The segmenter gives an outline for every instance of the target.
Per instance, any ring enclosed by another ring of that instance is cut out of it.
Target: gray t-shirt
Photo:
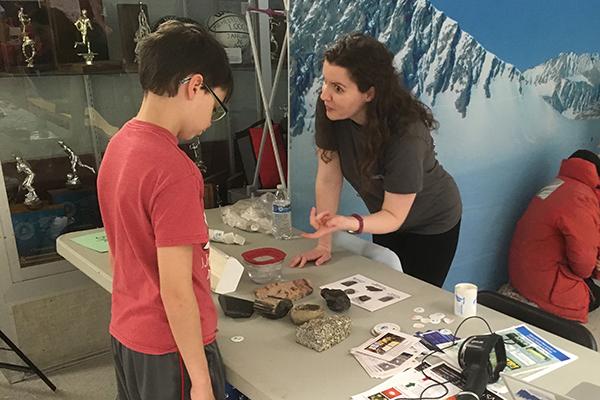
[[[380,212],[384,198],[384,192],[403,194],[416,193],[416,198],[400,231],[421,234],[438,234],[446,232],[455,226],[461,218],[462,206],[458,187],[450,174],[444,170],[435,157],[434,144],[430,132],[423,123],[415,123],[407,127],[397,134],[393,134],[383,146],[383,153],[376,163],[375,172],[371,178],[371,185],[365,185],[361,178],[360,167],[361,157],[366,147],[366,133],[362,131],[361,126],[351,120],[329,121],[325,115],[321,101],[317,104],[316,127],[316,144],[320,149],[338,151],[343,175],[359,194],[371,213]]]

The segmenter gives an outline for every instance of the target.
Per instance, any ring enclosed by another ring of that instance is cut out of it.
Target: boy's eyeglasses
[[[227,107],[224,104],[209,86],[205,84],[202,84],[202,87],[210,93],[214,99],[216,103],[216,107],[213,108],[211,119],[214,122],[218,121],[222,119],[227,115],[228,111]],[[192,77],[188,76],[180,81],[179,84],[182,85],[190,81]]]

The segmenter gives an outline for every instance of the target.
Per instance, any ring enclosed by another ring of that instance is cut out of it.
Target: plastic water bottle
[[[275,195],[275,199],[273,202],[273,209],[272,213],[273,219],[273,234],[276,239],[290,239],[292,236],[292,225],[291,206],[291,202],[283,185],[279,184],[277,187],[277,191]]]

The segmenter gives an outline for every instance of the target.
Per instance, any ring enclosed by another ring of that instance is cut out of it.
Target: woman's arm
[[[368,233],[377,234],[383,234],[397,231],[403,225],[416,197],[416,193],[406,194],[400,194],[385,192],[383,205],[380,211],[365,217],[363,231]],[[349,217],[356,222],[356,218]]]
[[[582,278],[587,279],[595,272],[598,258],[598,243],[600,242],[599,223],[597,215],[598,211],[597,203],[590,198],[581,198],[574,195],[569,206],[563,210],[561,215],[557,222],[557,226],[563,237],[566,260],[571,271],[576,275]]]
[[[363,218],[363,233],[382,234],[393,232],[399,229],[405,221],[415,199],[417,193],[407,194],[400,194],[385,192],[383,205],[381,210]],[[357,231],[359,228],[359,222],[355,217],[335,215],[333,213],[321,212],[315,218],[317,221],[317,231],[311,234],[303,234],[308,238],[321,238],[325,236],[331,236],[332,232],[343,230]]]
[[[339,157],[337,152],[331,152],[331,160],[327,164],[320,158],[323,152],[322,148],[317,150],[318,163],[317,174],[315,186],[316,204],[316,210],[317,214],[324,212],[328,212],[334,215],[337,211],[339,206],[340,195],[343,183],[343,177]],[[326,235],[319,239],[319,244],[331,250],[331,235]]]
[[[318,148],[317,153],[318,163],[315,187],[316,201],[316,209],[311,210],[310,222],[313,227],[318,230],[322,228],[319,222],[316,218],[317,213],[336,214],[339,205],[339,201],[343,180],[339,158],[337,152],[330,152],[331,161],[327,162],[323,161],[321,157],[324,150]],[[296,267],[303,267],[308,261],[315,261],[315,265],[320,265],[328,261],[331,257],[331,234],[325,234],[320,237],[316,247],[306,252],[296,256],[291,262],[289,266]]]

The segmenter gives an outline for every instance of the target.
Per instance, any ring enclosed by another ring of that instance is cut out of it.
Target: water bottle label
[[[291,212],[291,206],[289,205],[284,205],[286,206],[273,204],[273,212],[276,213],[287,213]]]

